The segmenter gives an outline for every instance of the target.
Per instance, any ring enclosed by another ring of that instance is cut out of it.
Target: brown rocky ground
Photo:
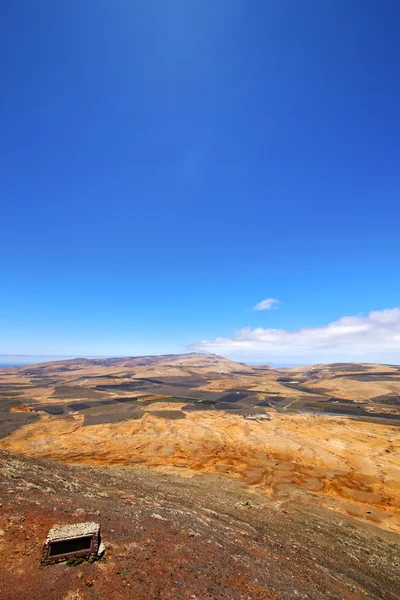
[[[338,364],[282,370],[246,366],[215,356],[194,355],[63,361],[0,371],[0,597],[10,599],[91,600],[105,598],[213,599],[366,598],[399,599],[400,465],[400,367],[384,365]],[[40,548],[53,523],[70,523],[95,519],[102,523],[107,559],[92,565],[40,567]]]
[[[0,455],[0,551],[1,555],[0,597],[5,600],[105,600],[122,599],[199,600],[274,599],[374,599],[396,600],[400,591],[400,553],[397,535],[316,505],[311,494],[296,493],[283,500],[266,498],[236,481],[220,475],[182,476],[177,472],[132,468],[77,467],[18,456],[2,451]],[[84,520],[95,520],[101,523],[103,539],[107,549],[105,558],[95,564],[40,566],[41,548],[50,527],[55,523],[76,523]]]
[[[240,416],[214,411],[183,413],[181,404],[175,404],[172,412],[169,404],[159,403],[149,406],[141,419],[87,426],[80,415],[68,419],[46,415],[39,421],[24,426],[0,441],[0,447],[16,453],[70,463],[113,466],[118,465],[130,466],[139,464],[156,467],[179,467],[191,473],[198,472],[225,474],[258,488],[266,495],[279,495],[283,497],[294,489],[314,491],[321,500],[339,510],[365,518],[395,531],[400,531],[400,436],[396,427],[349,420],[344,417],[327,417],[316,415],[294,415],[271,413],[271,420],[246,419]],[[164,414],[170,416],[171,411],[174,418],[163,418]],[[180,412],[183,418],[175,418]]]

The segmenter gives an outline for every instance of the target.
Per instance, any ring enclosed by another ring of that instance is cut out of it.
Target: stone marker
[[[86,522],[70,525],[56,525],[51,528],[49,532],[43,548],[41,563],[43,566],[53,564],[75,558],[81,558],[91,562],[101,557],[105,549],[100,537],[100,525],[93,522]]]

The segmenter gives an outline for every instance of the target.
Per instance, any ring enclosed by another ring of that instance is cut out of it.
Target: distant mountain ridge
[[[184,354],[152,355],[133,357],[89,358],[77,358],[40,363],[17,367],[19,372],[28,374],[64,371],[76,371],[93,368],[97,370],[102,368],[111,371],[117,369],[142,369],[143,373],[165,374],[172,375],[187,374],[188,370],[191,374],[198,373],[242,373],[253,374],[257,372],[257,368],[230,360],[216,355],[192,352]]]

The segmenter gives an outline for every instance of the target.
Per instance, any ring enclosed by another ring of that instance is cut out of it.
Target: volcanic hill
[[[1,599],[43,598],[73,600],[97,598],[318,598],[400,598],[399,572],[400,494],[400,366],[347,363],[283,369],[245,365],[216,356],[195,353],[182,355],[67,360],[0,370],[0,504]],[[52,524],[93,520],[93,515],[103,526],[107,557],[101,562],[72,569],[64,565],[39,568],[41,544]]]

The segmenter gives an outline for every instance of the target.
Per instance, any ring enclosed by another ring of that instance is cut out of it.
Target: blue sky
[[[2,2],[0,7],[1,93],[0,129],[2,133],[0,169],[0,354],[75,355],[128,355],[188,351],[220,351],[230,357],[259,362],[323,362],[327,360],[385,360],[400,363],[400,315],[380,312],[400,306],[399,245],[400,140],[399,3],[371,1],[168,0],[137,1],[75,0],[64,2]],[[342,329],[342,317],[360,320],[361,335]],[[268,310],[251,310],[258,303],[271,297],[280,301]],[[338,341],[327,326],[339,321]],[[281,332],[278,342],[269,332],[272,328]],[[293,351],[293,331],[299,334]],[[367,317],[372,310],[384,317]]]

